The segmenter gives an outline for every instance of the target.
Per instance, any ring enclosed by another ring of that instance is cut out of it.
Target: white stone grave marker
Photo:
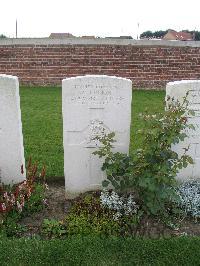
[[[116,136],[115,150],[124,153],[128,153],[129,149],[131,113],[132,82],[128,79],[107,76],[89,75],[72,78],[67,78],[62,81],[62,101],[63,123],[64,160],[65,185],[66,191],[66,197],[72,198],[78,194],[86,191],[95,190],[101,188],[101,183],[105,178],[105,174],[101,171],[102,161],[96,156],[92,154],[96,149],[99,144],[93,139],[103,131],[106,133],[115,132]]]
[[[23,139],[22,132],[21,115],[20,106],[19,89],[19,85],[18,78],[13,76],[6,75],[0,74],[0,176],[1,180],[0,181],[6,184],[12,184],[20,182],[24,180],[26,176],[25,171],[25,163],[24,156]],[[22,175],[21,170],[22,164],[24,172]]]
[[[177,179],[184,181],[186,180],[200,178],[200,80],[183,80],[181,81],[169,82],[166,87],[166,96],[173,97],[175,101],[178,100],[181,104],[183,101],[183,99],[186,95],[188,93],[187,99],[189,103],[188,104],[188,109],[194,111],[195,115],[187,118],[188,120],[188,124],[193,124],[196,130],[188,130],[187,133],[188,137],[183,141],[173,146],[174,151],[175,151],[180,155],[184,154],[184,148],[189,148],[187,154],[191,156],[195,164],[190,165],[186,168],[181,169],[177,177]]]

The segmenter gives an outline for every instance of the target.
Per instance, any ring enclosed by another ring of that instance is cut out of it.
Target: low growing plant
[[[111,210],[117,211],[116,212],[113,216],[114,220],[118,220],[119,218],[119,217],[137,214],[138,210],[138,207],[135,201],[134,200],[133,195],[131,194],[128,196],[121,196],[117,193],[115,191],[111,191],[105,190],[101,192],[100,199],[102,206]]]
[[[133,232],[138,226],[141,213],[137,209],[135,202],[128,196],[128,203],[124,198],[122,205],[121,202],[122,198],[109,192],[100,195],[100,192],[95,192],[78,198],[74,201],[65,219],[61,221],[51,220],[44,220],[42,228],[42,233],[48,237],[53,238],[60,237],[64,237],[74,235],[92,235],[111,236],[109,235],[119,236],[132,235]],[[121,205],[121,208],[117,208],[118,205]]]
[[[112,210],[107,209],[102,206],[100,200],[100,192],[95,192],[82,197],[76,199],[71,208],[70,211],[66,217],[65,222],[67,227],[67,231],[68,235],[72,235],[76,234],[83,235],[93,234],[98,235],[118,235],[120,230],[120,225],[119,221],[114,221],[113,217],[116,212]]]
[[[189,215],[193,217],[196,221],[200,218],[200,180],[191,180],[189,181],[184,182],[177,188],[177,192],[180,198],[180,203],[179,203],[182,210],[184,211],[185,215]]]
[[[59,221],[55,219],[44,219],[42,226],[42,234],[48,236],[50,238],[58,238],[63,236],[67,234],[66,226],[63,221]]]
[[[27,179],[20,183],[12,186],[8,186],[1,184],[0,189],[0,205],[1,221],[1,225],[0,230],[6,232],[8,236],[15,235],[25,229],[17,223],[21,218],[30,214],[34,212],[40,211],[44,206],[46,202],[45,199],[45,193],[46,184],[44,183],[38,182],[38,178],[40,178],[40,180],[44,180],[45,172],[45,168],[43,168],[41,173],[38,177],[38,170],[36,164],[32,164],[30,159],[28,164],[27,171]]]
[[[167,215],[169,208],[172,202],[178,202],[178,197],[175,188],[177,184],[175,177],[180,169],[188,166],[188,164],[193,163],[192,158],[186,154],[188,146],[183,154],[180,158],[177,153],[172,148],[172,146],[187,138],[186,129],[194,130],[194,126],[187,123],[187,115],[192,115],[193,113],[188,111],[188,103],[185,96],[183,103],[176,102],[172,99],[168,98],[168,108],[163,115],[163,113],[159,113],[152,115],[145,113],[140,117],[145,121],[145,127],[139,131],[143,138],[143,144],[141,148],[136,150],[130,155],[112,151],[115,133],[106,134],[103,136],[96,136],[102,145],[99,148],[94,154],[104,158],[104,162],[102,168],[106,173],[107,179],[102,182],[103,186],[106,187],[112,185],[116,191],[124,192],[132,190],[139,199],[143,210],[148,214],[157,215]]]

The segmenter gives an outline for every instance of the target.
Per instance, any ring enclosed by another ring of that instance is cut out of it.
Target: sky
[[[194,0],[187,1],[181,0],[93,0],[0,0],[1,13],[0,18],[0,34],[4,34],[8,37],[15,37],[16,19],[17,21],[18,37],[48,37],[51,32],[58,32],[71,33],[76,36],[93,35],[97,37],[116,36],[128,35],[136,39],[142,32],[149,30],[153,31],[160,30],[173,29],[179,31],[183,29],[194,30],[200,30],[200,0]]]

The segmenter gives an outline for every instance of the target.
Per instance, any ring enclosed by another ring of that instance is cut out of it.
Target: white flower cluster
[[[16,196],[13,193],[9,194],[7,193],[9,192],[4,192],[3,196],[4,202],[0,203],[0,211],[2,210],[3,212],[8,210],[15,206],[17,207],[18,212],[22,212],[23,206],[24,208],[25,200],[24,195],[22,194],[19,195],[19,199],[17,200]]]
[[[200,180],[190,180],[192,181],[188,181],[181,184],[178,189],[177,192],[180,197],[180,206],[185,212],[187,214],[191,215],[195,218],[200,218]]]
[[[114,220],[118,220],[123,214],[128,215],[134,214],[138,212],[137,211],[138,207],[133,199],[133,197],[131,194],[128,198],[122,197],[120,197],[117,193],[113,191],[110,194],[108,190],[104,190],[101,194],[100,196],[101,204],[105,207],[110,208],[108,209],[113,210],[117,212],[113,215]]]

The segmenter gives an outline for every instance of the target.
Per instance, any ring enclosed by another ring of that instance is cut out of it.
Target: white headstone
[[[187,130],[188,137],[183,141],[173,146],[174,151],[175,151],[180,155],[184,154],[184,148],[189,148],[186,154],[191,156],[195,164],[190,165],[186,168],[181,169],[176,179],[184,180],[195,179],[200,177],[200,80],[184,80],[182,81],[169,82],[166,87],[166,96],[173,97],[175,101],[178,100],[181,104],[183,101],[183,99],[188,92],[187,101],[188,99],[188,109],[194,111],[195,115],[193,116],[187,117],[188,121],[188,124],[193,124],[196,130]]]
[[[0,174],[1,182],[8,184],[17,183],[23,181],[25,178],[25,162],[24,157],[23,138],[22,134],[21,113],[20,108],[19,87],[18,78],[13,76],[3,75],[1,73],[0,78]],[[22,175],[21,170],[22,164],[24,172]]]
[[[101,183],[105,178],[105,174],[101,171],[102,161],[97,156],[92,154],[96,149],[99,144],[93,137],[100,135],[104,131],[105,133],[114,132],[116,133],[115,139],[117,140],[114,145],[116,151],[128,153],[129,149],[131,113],[132,86],[132,82],[128,79],[107,76],[89,75],[72,78],[67,78],[62,81],[62,101],[63,123],[64,159],[65,186],[66,190],[66,197],[71,198],[80,193],[101,188]]]

